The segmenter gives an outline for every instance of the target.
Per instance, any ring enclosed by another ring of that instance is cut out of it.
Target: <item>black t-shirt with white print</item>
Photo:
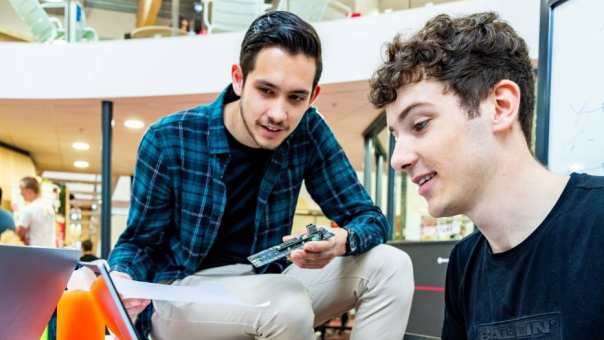
[[[484,236],[477,232],[462,240],[452,251],[447,273],[445,300],[445,319],[442,335],[443,340],[461,340],[465,339],[488,340],[538,339],[543,340],[579,340],[604,339],[604,177],[573,174],[557,203],[539,227],[525,240],[517,246],[503,253],[493,254]]]

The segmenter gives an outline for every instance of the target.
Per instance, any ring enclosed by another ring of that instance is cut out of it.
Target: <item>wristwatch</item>
[[[346,229],[348,233],[346,243],[346,249],[345,256],[356,254],[356,253],[358,249],[358,237],[355,232],[348,228],[344,228]]]

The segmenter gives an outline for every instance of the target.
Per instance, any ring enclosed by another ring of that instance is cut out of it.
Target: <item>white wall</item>
[[[225,33],[202,37],[187,37],[90,43],[44,45],[40,44],[0,43],[0,98],[101,98],[211,93],[221,91],[229,79],[229,66],[238,60],[239,46],[243,33]],[[331,83],[367,80],[380,62],[384,43],[392,38],[396,32],[411,32],[421,28],[427,19],[444,12],[456,15],[468,14],[476,11],[497,10],[504,19],[508,19],[515,28],[527,40],[532,58],[537,58],[539,15],[539,4],[537,0],[478,0],[456,2],[381,15],[324,22],[315,25],[323,41],[324,53],[324,75],[321,83]]]

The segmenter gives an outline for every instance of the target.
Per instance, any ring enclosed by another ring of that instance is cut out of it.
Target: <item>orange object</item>
[[[79,340],[83,339],[90,340],[103,340],[105,335],[105,323],[90,292],[81,290],[75,290],[71,291],[65,291],[58,303],[57,310],[57,340]]]
[[[104,320],[108,327],[118,340],[133,340],[127,335],[129,334],[125,324],[120,322],[121,318],[118,310],[102,278],[100,276],[96,278],[91,287],[91,294],[92,294]]]

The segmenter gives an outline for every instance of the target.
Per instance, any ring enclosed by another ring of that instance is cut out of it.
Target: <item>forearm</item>
[[[22,225],[19,225],[15,230],[16,233],[23,243],[27,244],[29,243],[28,236],[30,229],[29,227],[26,227]]]
[[[108,261],[113,272],[114,271],[118,271],[129,275],[132,279],[142,281],[148,281],[150,280],[149,276],[152,269],[152,262],[147,252],[137,245],[133,243],[123,242],[118,242],[118,243],[111,253]]]

